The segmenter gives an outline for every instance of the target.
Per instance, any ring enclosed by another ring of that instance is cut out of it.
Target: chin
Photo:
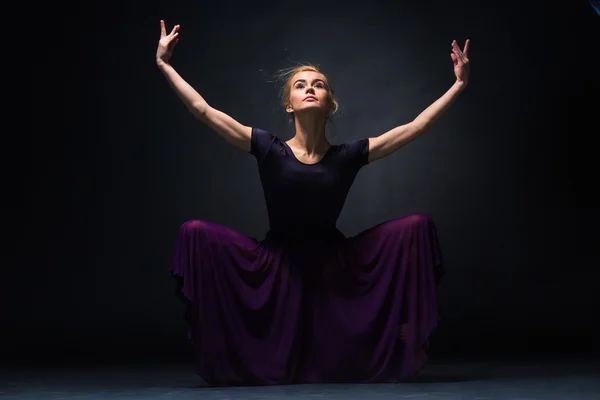
[[[320,110],[324,112],[325,112],[325,107],[322,106],[324,105],[318,102],[305,102],[303,105],[302,109],[313,110]]]

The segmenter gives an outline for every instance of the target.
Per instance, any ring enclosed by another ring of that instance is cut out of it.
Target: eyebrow
[[[314,83],[318,81],[319,81],[325,84],[325,81],[324,80],[319,78],[316,78],[312,80],[312,83]],[[306,80],[304,79],[299,79],[294,82],[294,85],[299,82],[306,82]]]

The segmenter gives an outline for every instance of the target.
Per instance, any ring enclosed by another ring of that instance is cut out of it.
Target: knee
[[[433,225],[433,219],[427,215],[419,214],[412,214],[400,219],[406,227],[413,227],[415,228],[428,226]]]
[[[194,234],[198,233],[205,232],[209,229],[209,223],[201,220],[189,220],[182,224],[180,230],[181,234]]]
[[[391,231],[396,232],[401,232],[417,230],[427,228],[433,227],[433,220],[429,216],[421,214],[413,214],[403,217],[399,218],[389,221],[388,226]]]

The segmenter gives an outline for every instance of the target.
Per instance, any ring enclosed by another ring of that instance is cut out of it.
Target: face
[[[325,76],[320,73],[309,71],[303,71],[294,76],[291,83],[290,98],[290,104],[286,107],[286,111],[297,113],[302,111],[311,109],[320,111],[327,115],[329,108],[328,89]]]

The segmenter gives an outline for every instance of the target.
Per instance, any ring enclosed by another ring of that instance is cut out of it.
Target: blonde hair
[[[290,104],[290,100],[291,88],[294,76],[298,73],[306,71],[310,71],[322,74],[325,79],[330,107],[328,115],[328,118],[339,110],[339,104],[334,95],[334,91],[328,80],[327,76],[325,76],[317,66],[310,64],[300,64],[302,65],[281,70],[276,76],[279,81],[284,81],[281,91],[281,105],[286,109]],[[294,122],[294,115],[293,112],[288,114],[290,123]]]

